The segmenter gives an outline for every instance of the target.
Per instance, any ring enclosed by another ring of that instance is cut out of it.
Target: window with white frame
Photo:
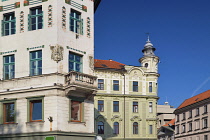
[[[3,66],[4,64],[3,71],[3,78],[6,80],[15,78],[15,59],[14,55],[7,55],[9,56],[4,56],[3,59],[3,63],[4,61]]]
[[[138,81],[133,81],[133,92],[138,92]]]
[[[98,89],[100,90],[104,90],[104,79],[98,79]]]
[[[2,26],[2,36],[5,36],[15,34],[16,30],[16,20],[14,12],[10,12],[12,13],[7,13],[3,15]]]
[[[42,50],[38,50],[40,51],[34,51],[30,52],[30,76],[39,75],[43,74],[42,73]]]
[[[133,102],[133,112],[137,113],[138,111],[138,102]]]
[[[149,113],[152,113],[153,111],[153,103],[151,102],[149,102]]]
[[[208,135],[204,135],[204,140],[208,140]]]
[[[42,29],[43,27],[43,14],[42,7],[40,6],[38,7],[36,7],[30,8],[30,14],[28,16],[28,25],[29,23],[28,27],[29,31],[34,30]]]
[[[81,13],[75,10],[71,9],[70,18],[70,31],[72,31],[79,34],[83,34],[83,20],[81,18]]]
[[[69,55],[69,71],[73,71],[82,72],[82,65],[83,67],[82,60],[82,56],[75,53],[70,52]]]
[[[182,121],[183,120],[187,119],[185,117],[185,112],[181,115],[183,115]]]
[[[152,82],[149,82],[149,92],[152,92]]]
[[[179,115],[176,115],[176,122],[179,122]]]

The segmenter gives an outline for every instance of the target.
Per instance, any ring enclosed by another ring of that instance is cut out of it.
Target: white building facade
[[[90,0],[21,0],[2,0],[0,3],[0,18],[2,21],[1,27],[0,48],[0,123],[0,140],[6,140],[10,139],[19,140],[27,140],[31,139],[36,140],[46,139],[69,140],[75,140],[79,139],[90,140],[94,139],[94,107],[92,94],[97,90],[96,78],[93,74],[94,64],[94,54],[93,50],[94,42],[94,8],[96,9],[101,0],[94,1]]]

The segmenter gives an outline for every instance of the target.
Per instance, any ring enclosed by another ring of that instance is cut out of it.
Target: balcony
[[[97,77],[95,76],[90,75],[74,71],[70,71],[65,77],[65,83],[66,95],[69,96],[87,96],[96,92],[97,90]]]

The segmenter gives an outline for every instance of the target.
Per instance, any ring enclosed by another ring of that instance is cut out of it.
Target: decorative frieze
[[[11,53],[13,53],[17,52],[17,50],[13,50],[13,51],[1,52],[0,51],[0,55]]]
[[[65,0],[65,4],[66,3],[80,10],[82,10],[86,12],[87,12],[87,6],[83,5],[80,4],[74,1],[70,0]],[[83,1],[84,0],[82,0],[82,1]]]
[[[23,5],[25,6],[32,5],[44,2],[49,1],[47,0],[24,0],[24,4]]]
[[[20,13],[20,33],[24,32],[24,12],[22,10]]]
[[[68,49],[69,49],[80,52],[80,53],[87,54],[85,53],[87,52],[83,51],[69,47],[68,45],[67,48]]]
[[[87,37],[91,38],[90,37],[91,35],[90,32],[90,17],[87,17]]]
[[[63,5],[62,10],[62,28],[65,29],[66,29],[66,9]]]
[[[52,27],[53,20],[52,17],[52,5],[49,5],[48,8],[48,27]]]
[[[35,47],[27,48],[28,51],[31,50],[37,49],[44,48],[44,45]]]

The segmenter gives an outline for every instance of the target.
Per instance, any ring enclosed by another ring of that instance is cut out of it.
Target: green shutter
[[[44,20],[43,15],[44,17],[44,11],[42,11],[42,30],[44,26]]]
[[[4,35],[4,21],[2,19],[1,24],[2,28],[1,26],[1,33],[3,37]]]
[[[28,31],[31,31],[31,16],[32,15],[28,14]]]
[[[16,34],[16,17],[14,17],[14,34]]]
[[[83,19],[81,19],[81,29],[80,34],[83,35]]]

